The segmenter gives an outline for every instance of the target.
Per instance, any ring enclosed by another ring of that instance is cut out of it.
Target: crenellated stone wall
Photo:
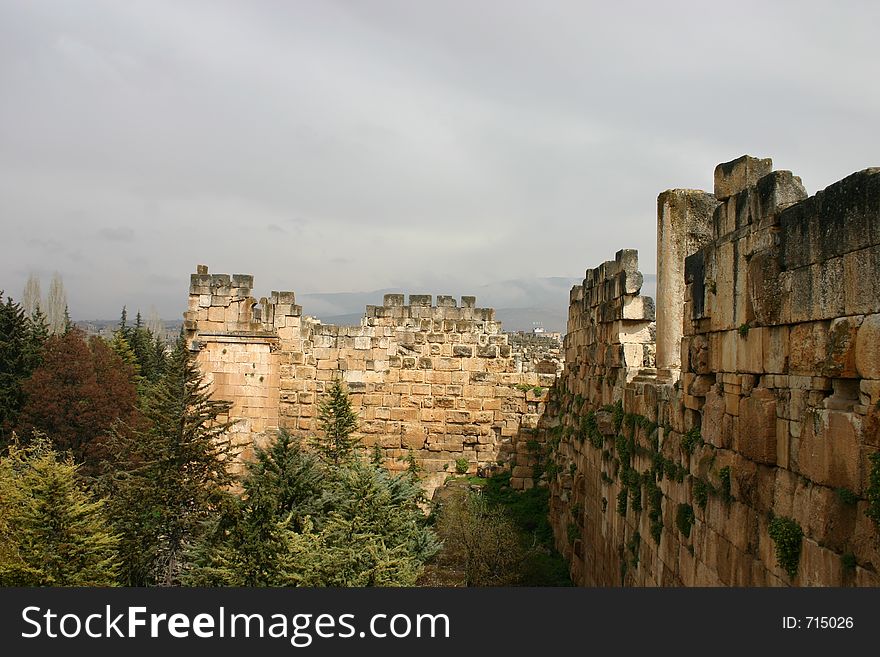
[[[247,459],[253,447],[280,427],[306,436],[318,433],[318,408],[331,381],[344,380],[359,419],[358,435],[369,449],[378,444],[384,450],[389,468],[403,469],[410,449],[426,474],[429,489],[457,470],[457,460],[465,459],[470,473],[500,464],[513,468],[512,485],[521,488],[534,485],[530,472],[536,457],[524,446],[536,432],[558,370],[532,366],[530,356],[512,348],[492,308],[478,308],[474,297],[462,296],[460,306],[453,297],[421,295],[386,294],[382,306],[369,306],[359,326],[325,325],[312,317],[304,316],[293,292],[274,292],[258,301],[252,294],[253,277],[245,275],[210,274],[201,264],[191,278],[189,308],[185,316],[185,334],[217,398],[233,401],[234,431]]]
[[[809,198],[797,177],[786,171],[772,171],[771,160],[746,157],[716,167],[714,195],[697,190],[670,190],[658,198],[658,299],[655,325],[653,301],[639,296],[641,280],[635,251],[620,251],[614,260],[588,272],[582,285],[572,288],[564,371],[554,393],[559,403],[543,422],[551,428],[551,515],[558,546],[570,561],[573,579],[582,585],[743,586],[812,585],[880,586],[880,539],[870,503],[880,505],[880,255],[880,168],[858,172]],[[782,558],[797,565],[791,572],[780,566],[777,538],[778,532],[803,533],[799,552],[783,551]]]

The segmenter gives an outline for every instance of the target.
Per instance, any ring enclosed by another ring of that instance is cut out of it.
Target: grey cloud
[[[470,290],[524,277],[578,277],[622,247],[639,248],[644,272],[654,271],[656,194],[670,187],[711,187],[713,165],[746,152],[773,157],[778,168],[792,169],[812,192],[856,170],[878,164],[880,88],[875,84],[877,3],[741,3],[735,11],[708,3],[584,2],[580,0],[416,3],[400,0],[270,3],[91,0],[82,2],[1,3],[0,16],[0,215],[11,240],[0,242],[0,279],[9,291],[22,289],[28,269],[57,266],[66,279],[73,316],[115,316],[122,305],[156,306],[165,318],[182,312],[188,275],[200,261],[217,271],[254,273],[259,290],[294,288],[299,293],[383,289],[393,286]]]
[[[133,241],[135,237],[135,234],[134,230],[128,227],[106,227],[99,230],[98,234],[102,239],[113,242],[119,242],[124,243]]]

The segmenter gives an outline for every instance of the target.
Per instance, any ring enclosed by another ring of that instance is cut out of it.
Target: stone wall
[[[383,448],[389,469],[405,468],[404,458],[413,450],[431,488],[455,470],[458,459],[466,459],[469,473],[501,462],[514,468],[514,486],[532,486],[530,466],[536,461],[525,445],[536,431],[557,372],[533,367],[529,356],[512,348],[491,308],[477,308],[474,297],[462,297],[460,307],[452,297],[444,296],[417,295],[387,294],[382,306],[368,306],[360,326],[333,326],[303,315],[293,292],[274,292],[258,301],[252,295],[253,277],[246,275],[211,274],[201,265],[191,279],[189,308],[185,316],[185,334],[217,398],[232,400],[237,439],[248,459],[254,446],[281,427],[305,436],[318,434],[318,408],[333,379],[344,380],[359,419],[358,435],[369,449],[377,444]]]
[[[880,484],[869,482],[880,478],[880,277],[880,168],[861,171],[808,198],[799,178],[786,171],[772,171],[770,160],[745,157],[716,167],[714,195],[694,190],[670,190],[658,198],[658,291],[656,340],[653,302],[639,295],[641,280],[635,251],[620,251],[614,261],[588,271],[582,285],[572,288],[564,372],[555,392],[559,409],[544,419],[551,433],[551,515],[558,546],[570,561],[574,581],[584,585],[743,585],[880,585],[880,539],[869,512],[870,498],[880,504]],[[780,566],[776,539],[779,532],[803,533],[800,550],[782,552],[792,563],[791,572]]]

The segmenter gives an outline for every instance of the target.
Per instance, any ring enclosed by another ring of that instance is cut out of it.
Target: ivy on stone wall
[[[793,579],[797,573],[802,546],[803,532],[802,528],[794,519],[783,516],[771,518],[769,526],[769,536],[774,541],[777,564]]]

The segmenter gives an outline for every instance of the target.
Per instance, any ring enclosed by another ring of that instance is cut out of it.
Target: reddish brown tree
[[[76,461],[85,464],[85,473],[90,472],[103,455],[103,445],[113,426],[119,421],[133,423],[136,412],[136,390],[131,369],[102,339],[95,337],[87,339],[80,330],[72,330],[66,334],[51,337],[46,341],[42,364],[23,385],[26,401],[19,417],[19,430],[24,436],[37,429],[50,437],[60,451],[70,451]]]

